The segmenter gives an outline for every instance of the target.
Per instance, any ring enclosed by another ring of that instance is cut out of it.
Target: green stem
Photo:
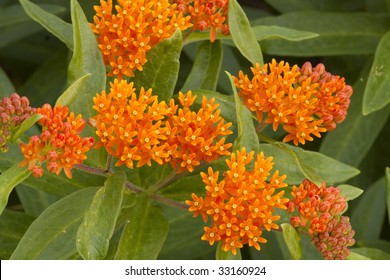
[[[110,174],[110,172],[101,168],[97,168],[89,166],[82,164],[76,164],[78,165],[74,165],[73,168],[83,171],[88,173],[102,176],[106,176]]]
[[[141,192],[145,190],[143,189],[142,189],[136,185],[128,181],[126,183],[126,188],[127,188],[136,193],[140,193]]]
[[[179,178],[187,174],[187,172],[184,172],[180,174],[178,174],[176,169],[174,169],[170,174],[150,187],[148,190],[149,193],[155,193],[167,186],[174,181]]]
[[[106,162],[106,166],[105,169],[110,172],[111,172],[111,166],[113,158],[113,157],[112,155],[108,155]]]
[[[150,194],[149,196],[153,199],[167,205],[182,209],[188,210],[188,206],[185,204],[171,199],[154,194]]]

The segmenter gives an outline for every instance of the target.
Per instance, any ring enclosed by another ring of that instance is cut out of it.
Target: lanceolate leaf
[[[56,105],[67,106],[69,106],[76,98],[79,93],[80,87],[81,89],[84,85],[84,84],[91,75],[92,74],[88,73],[87,74],[81,77],[77,80],[71,85],[68,88],[56,101]]]
[[[85,213],[87,211],[98,188],[93,187],[80,190],[58,201],[47,208],[31,225],[21,240],[10,259],[19,260],[17,259],[29,260],[46,259],[44,260],[55,259],[59,260],[69,258],[77,253],[76,244],[76,233],[78,228],[81,223]]]
[[[370,75],[369,75],[365,91],[363,102],[363,114],[367,115],[380,109],[386,106],[390,101],[390,55],[389,51],[390,47],[390,31],[384,35],[379,44],[376,51],[374,61],[372,66]]]
[[[7,205],[9,196],[14,187],[25,180],[26,179],[31,175],[31,172],[26,169],[28,168],[22,168],[17,165],[14,165],[14,166],[7,170],[1,173],[0,178],[0,216],[3,211]]]
[[[341,193],[340,195],[346,198],[347,201],[352,200],[360,196],[364,191],[362,189],[349,185],[345,184],[341,184],[343,185],[336,186],[340,189]]]
[[[2,98],[11,94],[15,92],[15,89],[12,83],[9,79],[6,74],[0,66],[0,98]]]
[[[359,255],[364,257],[360,259],[384,260],[389,260],[390,258],[390,254],[387,253],[379,249],[373,248],[355,248],[351,249],[352,253],[350,253],[355,255],[353,256]]]
[[[223,54],[222,45],[219,40],[211,44],[208,40],[202,43],[201,43],[198,49],[196,57],[190,73],[186,80],[186,81],[181,90],[183,92],[190,90],[194,90],[201,89],[206,90],[215,91],[217,86],[219,74],[221,66]]]
[[[248,19],[245,14],[245,13],[236,0],[230,0],[228,10],[228,21],[230,33],[234,43],[244,57],[248,59],[253,65],[257,63],[263,64],[263,59],[261,49],[251,27]]]
[[[26,13],[34,20],[40,24],[46,29],[60,40],[65,43],[69,50],[73,50],[73,42],[72,25],[64,21],[60,18],[56,16],[52,13],[50,13],[41,8],[37,5],[27,0],[19,0]]]
[[[222,242],[218,242],[216,252],[216,260],[242,260],[241,251],[240,249],[237,249],[236,254],[235,256],[231,251],[227,251],[227,252],[222,249]]]
[[[182,38],[180,30],[178,29],[171,38],[165,39],[152,48],[147,55],[147,62],[143,67],[143,71],[141,72],[137,71],[133,80],[135,88],[139,89],[143,86],[146,90],[148,89],[153,88],[153,94],[158,96],[160,101],[164,101],[168,102],[172,97],[178,76],[180,64],[179,60],[182,46]]]
[[[298,260],[302,258],[302,251],[301,240],[300,236],[293,226],[287,223],[284,223],[280,225],[282,226],[284,240],[293,259]]]
[[[389,222],[390,224],[390,169],[388,166],[386,169],[386,202],[388,214]]]
[[[317,34],[312,32],[306,31],[297,30],[285,27],[273,25],[272,26],[262,25],[254,26],[252,28],[257,40],[260,41],[267,39],[282,39],[290,41],[299,41],[311,39],[320,36]]]
[[[124,228],[118,247],[115,259],[141,260],[144,259],[156,259],[163,245],[168,232],[168,223],[161,213],[161,209],[151,204],[146,193],[141,193],[137,195],[135,206],[129,211],[128,220]]]
[[[19,125],[12,135],[11,142],[13,143],[17,141],[23,134],[25,132],[30,128],[38,121],[42,118],[42,115],[38,114],[33,114],[35,115],[32,115],[25,120],[23,122],[20,126]]]
[[[123,172],[118,172],[109,176],[103,187],[99,189],[95,195],[91,205],[89,209],[86,213],[83,221],[77,232],[77,250],[84,259],[102,259],[106,256],[109,246],[109,242],[114,232],[115,226],[120,209],[123,196],[123,192],[127,178]]]

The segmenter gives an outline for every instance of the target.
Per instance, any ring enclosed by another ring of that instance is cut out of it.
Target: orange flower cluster
[[[187,14],[191,16],[191,22],[193,25],[193,30],[198,31],[204,31],[210,29],[210,41],[214,42],[216,38],[217,32],[219,30],[225,35],[229,35],[229,29],[227,21],[228,13],[228,0],[174,0],[178,4],[178,8],[183,14]]]
[[[7,144],[8,140],[10,139],[15,128],[19,126],[23,121],[29,117],[34,114],[36,109],[30,106],[28,98],[24,96],[20,97],[17,93],[13,93],[10,97],[4,97],[0,102],[0,152],[7,152],[9,148]]]
[[[290,222],[294,227],[298,227],[307,231],[312,238],[312,242],[322,254],[325,259],[345,259],[349,254],[348,246],[352,246],[355,242],[353,238],[354,233],[349,222],[349,218],[340,215],[346,208],[346,199],[340,195],[340,190],[332,186],[327,187],[325,182],[319,187],[306,179],[299,187],[293,186],[292,195],[294,199],[288,203],[288,212],[297,214],[291,218]]]
[[[94,117],[96,124],[97,134],[100,139],[98,146],[104,146],[109,153],[118,159],[116,166],[125,164],[132,169],[135,161],[137,161],[137,168],[146,164],[150,166],[153,160],[159,164],[169,163],[180,172],[187,170],[191,173],[196,166],[200,165],[201,161],[210,162],[222,155],[228,155],[232,143],[225,143],[225,136],[233,133],[229,129],[232,123],[225,123],[217,109],[219,105],[214,103],[214,99],[208,100],[204,97],[200,109],[196,112],[190,109],[196,98],[190,91],[186,94],[179,93],[179,101],[181,109],[172,98],[168,105],[165,101],[159,102],[157,96],[152,95],[152,90],[145,91],[142,87],[137,95],[133,84],[123,80],[119,81],[115,79],[108,94],[104,91],[94,97],[94,108],[98,114]]]
[[[86,122],[81,115],[75,116],[73,112],[69,113],[68,107],[56,106],[53,109],[49,104],[45,104],[42,108],[38,108],[36,112],[43,116],[37,123],[42,126],[42,133],[38,136],[32,136],[27,144],[22,143],[20,146],[25,159],[19,166],[24,166],[28,164],[28,169],[32,171],[33,176],[40,178],[43,174],[42,164],[46,163],[47,170],[58,175],[63,168],[65,174],[68,178],[72,178],[72,169],[73,165],[82,163],[86,158],[85,154],[93,145],[94,141],[92,137],[80,137],[80,134],[85,126]]]
[[[183,17],[183,15],[177,8],[176,4],[170,4],[168,0],[118,0],[119,5],[115,5],[116,13],[113,13],[113,7],[112,0],[100,0],[100,6],[94,6],[96,13],[94,17],[94,24],[91,24],[92,29],[98,36],[98,45],[102,53],[105,64],[110,66],[110,71],[107,76],[116,76],[119,78],[126,76],[132,77],[136,69],[143,71],[143,65],[147,62],[146,54],[151,48],[164,39],[171,37],[177,29],[184,30],[190,27],[189,17]]]
[[[201,174],[203,181],[206,186],[206,194],[205,198],[192,194],[192,200],[187,200],[186,203],[189,207],[189,211],[194,212],[194,217],[200,215],[206,223],[209,215],[213,221],[211,227],[204,227],[205,232],[201,239],[208,241],[211,246],[217,241],[222,241],[222,249],[225,251],[230,251],[235,255],[237,249],[242,248],[245,243],[260,251],[260,243],[265,243],[268,241],[261,236],[264,229],[268,231],[279,228],[275,222],[281,217],[273,214],[275,208],[286,209],[287,198],[284,198],[284,191],[275,191],[288,185],[283,182],[287,176],[280,176],[277,170],[271,175],[271,170],[273,166],[272,157],[265,158],[263,153],[258,154],[255,161],[253,170],[247,170],[254,157],[254,152],[247,153],[244,147],[242,150],[231,154],[230,160],[226,160],[228,169],[223,175],[223,179],[218,183],[219,172],[209,167],[208,174],[202,172]]]
[[[344,79],[326,72],[323,64],[318,64],[314,69],[308,61],[300,69],[296,64],[292,67],[287,63],[282,62],[278,63],[273,58],[272,62],[261,67],[258,63],[252,70],[254,77],[250,80],[241,70],[238,78],[234,76],[235,86],[240,89],[239,94],[243,99],[244,103],[251,111],[256,113],[258,121],[262,122],[265,114],[266,116],[265,123],[273,124],[273,129],[276,130],[280,124],[287,133],[283,140],[284,142],[293,141],[295,145],[301,144],[305,144],[305,141],[314,141],[312,136],[321,137],[321,133],[335,129],[336,123],[340,123],[345,119],[350,102],[350,97],[352,94],[352,87],[345,84]]]

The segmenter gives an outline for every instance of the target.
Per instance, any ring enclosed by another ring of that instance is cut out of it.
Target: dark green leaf
[[[320,147],[320,152],[324,154],[347,164],[358,166],[370,149],[386,122],[390,113],[390,108],[384,108],[365,117],[362,112],[363,91],[367,82],[359,80],[353,87],[353,93],[350,106],[346,120],[342,123],[338,124],[336,129],[329,133],[327,133]],[[363,70],[361,76],[364,77],[368,75],[368,67],[364,67],[367,68]]]
[[[383,14],[374,14],[358,12],[352,13],[341,13],[319,12],[311,11],[309,12],[293,12],[284,14],[280,16],[262,18],[256,21],[256,24],[263,25],[275,25],[319,34],[319,36],[313,39],[296,42],[288,41],[280,39],[274,39],[262,41],[261,45],[264,52],[273,55],[311,56],[330,55],[350,55],[373,54],[381,37],[390,29],[390,16]]]
[[[197,54],[190,73],[186,80],[186,81],[181,90],[182,92],[186,92],[189,90],[196,90],[201,89],[206,90],[215,91],[217,86],[219,74],[220,72],[223,54],[222,51],[222,45],[219,40],[213,43],[206,41],[200,44],[198,49]]]
[[[355,248],[351,249],[351,251],[353,254],[357,254],[366,258],[374,260],[390,260],[390,254],[388,254],[379,249],[373,248]]]
[[[14,260],[35,260],[39,259],[50,260],[54,260],[67,259],[73,256],[77,253],[76,244],[76,233],[78,228],[81,223],[85,213],[88,209],[98,188],[92,187],[75,192],[51,205],[33,222],[21,240],[11,257]]]
[[[389,224],[390,222],[390,169],[388,166],[386,169],[386,203],[388,212]]]
[[[100,188],[95,195],[89,210],[85,214],[84,219],[77,233],[77,250],[84,259],[104,259],[107,253],[109,246],[109,242],[114,232],[116,221],[118,217],[123,197],[123,192],[127,178],[123,172],[118,172],[109,176],[106,181],[104,187]]]
[[[287,223],[284,223],[280,225],[282,226],[284,240],[293,259],[297,260],[302,259],[302,253],[301,238],[300,236],[293,226]]]
[[[135,72],[134,85],[138,90],[143,86],[145,90],[152,88],[153,90],[153,94],[158,96],[159,100],[169,102],[173,94],[177,79],[180,65],[179,61],[182,45],[182,36],[180,31],[178,28],[171,38],[166,39],[160,42],[149,51],[147,55],[147,62],[143,67],[143,72]]]
[[[341,184],[343,185],[336,186],[340,189],[341,193],[340,195],[346,198],[347,201],[352,200],[360,196],[364,192],[362,189],[349,185],[345,184]]]
[[[20,212],[12,211],[6,209],[0,216],[0,259],[4,260],[10,257],[17,246],[20,240],[32,222],[33,222],[34,218],[26,214]]]
[[[87,74],[81,77],[77,80],[71,85],[68,88],[57,100],[56,102],[56,106],[58,105],[65,106],[69,106],[76,98],[79,93],[80,88],[84,86],[84,84],[86,81],[91,75],[92,74],[88,73]]]
[[[234,145],[233,150],[238,150],[245,147],[248,152],[253,151],[257,154],[260,150],[260,146],[255,127],[254,127],[252,115],[250,111],[244,106],[239,96],[235,87],[233,79],[230,73],[226,72],[230,80],[235,99],[236,111],[237,117],[238,135],[235,141]]]
[[[9,79],[7,75],[1,67],[0,68],[0,98],[2,98],[11,94],[15,92],[15,89],[12,83]]]
[[[40,24],[46,29],[60,40],[65,43],[69,50],[73,50],[73,42],[72,25],[64,21],[60,18],[56,16],[52,13],[44,10],[37,5],[27,0],[18,0],[24,9],[27,14],[34,20]]]
[[[28,168],[22,168],[18,166],[20,165],[14,165],[14,166],[7,170],[6,170],[0,174],[0,216],[3,211],[7,205],[9,196],[14,187],[25,180],[26,179],[31,175],[31,172],[26,169]]]
[[[259,25],[252,28],[258,42],[259,41],[270,39],[282,39],[290,41],[299,41],[311,39],[320,36],[317,34],[312,32],[304,31],[297,30],[285,27],[279,26],[274,26]]]
[[[252,29],[248,19],[243,10],[236,0],[229,0],[228,17],[228,21],[230,33],[234,43],[244,57],[250,61],[254,65],[257,63],[264,64],[261,50],[260,46],[257,41],[256,37]]]
[[[286,13],[296,11],[343,11],[356,10],[364,8],[364,0],[346,0],[342,1],[336,0],[318,0],[314,1],[310,0],[265,0],[265,2],[273,7],[282,13]]]
[[[131,260],[140,259],[156,259],[163,245],[168,232],[168,223],[161,213],[159,208],[151,204],[146,193],[140,193],[137,197],[135,206],[130,210],[127,223],[125,225],[115,258],[116,259],[127,259]]]
[[[383,177],[368,188],[360,198],[358,203],[351,215],[351,224],[356,233],[354,238],[357,240],[371,240],[378,239],[380,235],[382,228],[382,222],[384,219],[386,210],[385,193],[385,178]]]
[[[321,180],[325,181],[327,185],[345,181],[359,174],[359,170],[322,154],[317,152],[303,150],[303,148],[295,147],[277,142],[277,145],[269,144],[262,144],[260,147],[266,156],[273,156],[274,168],[279,170],[280,173],[287,175],[286,182],[289,184],[299,184],[306,178],[311,179],[306,176],[312,177],[311,180]],[[317,184],[322,182],[313,182]]]
[[[42,118],[42,115],[38,114],[33,114],[35,115],[32,115],[25,120],[24,120],[22,124],[15,129],[11,138],[11,142],[14,143],[29,129],[38,121]]]
[[[367,115],[376,111],[386,106],[390,101],[390,55],[388,50],[390,49],[390,31],[384,35],[380,41],[376,51],[374,60],[365,90],[363,101],[363,114]]]
[[[218,242],[217,244],[216,255],[215,253],[216,260],[242,260],[241,251],[242,250],[238,249],[236,251],[236,255],[234,255],[231,251],[227,251],[227,252],[222,249],[222,242]]]

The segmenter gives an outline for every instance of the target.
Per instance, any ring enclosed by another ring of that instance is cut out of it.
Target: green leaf
[[[364,0],[346,0],[342,1],[336,0],[321,0],[317,1],[307,0],[265,0],[265,2],[280,12],[285,13],[296,11],[312,11],[310,10],[317,11],[341,11],[356,10],[364,8]],[[372,0],[369,1],[372,2]]]
[[[360,12],[348,13],[340,13],[313,11],[307,11],[303,12],[291,12],[278,16],[261,18],[255,21],[257,25],[273,25],[311,32],[319,34],[318,37],[307,40],[296,42],[277,39],[265,40],[261,42],[261,46],[264,52],[271,55],[281,55],[302,56],[307,57],[311,56],[334,55],[352,55],[373,54],[382,36],[389,30],[390,24],[390,17],[385,14],[373,14]]]
[[[238,134],[234,144],[233,150],[238,150],[245,147],[248,152],[253,151],[257,154],[260,149],[259,141],[257,135],[256,130],[254,126],[251,112],[244,106],[239,96],[235,87],[233,79],[230,73],[226,72],[229,78],[234,95],[235,101],[237,118]]]
[[[15,129],[11,138],[11,142],[14,143],[30,128],[38,121],[42,118],[42,115],[38,114],[33,114],[35,115],[32,115],[22,122],[22,124]]]
[[[351,250],[351,254],[354,253],[369,259],[376,260],[390,260],[390,255],[379,249],[373,248],[352,248]]]
[[[282,39],[290,41],[299,41],[311,39],[319,36],[319,34],[307,31],[303,31],[274,25],[273,26],[260,25],[251,27],[256,37],[257,41],[260,41],[268,39]]]
[[[160,42],[149,51],[147,55],[147,62],[143,67],[143,71],[141,72],[137,71],[133,80],[134,82],[134,87],[139,90],[142,86],[145,90],[152,88],[153,90],[153,94],[158,96],[159,100],[169,102],[173,94],[177,79],[180,65],[179,59],[182,47],[182,36],[180,31],[178,28],[171,38],[168,38]]]
[[[83,222],[79,228],[77,234],[77,250],[84,259],[104,259],[107,253],[109,246],[109,242],[114,232],[116,223],[120,210],[123,196],[123,192],[126,182],[126,175],[122,172],[118,172],[109,176],[106,181],[104,187],[100,188],[97,192],[88,211],[85,214]]]
[[[10,257],[17,246],[20,240],[32,222],[33,222],[34,218],[26,214],[20,212],[12,211],[5,209],[0,218],[0,259],[4,260]]]
[[[87,74],[81,77],[77,80],[70,86],[68,88],[57,100],[56,102],[56,106],[58,105],[65,106],[69,106],[75,99],[79,93],[80,88],[83,86],[86,81],[91,75],[92,74],[88,73]]]
[[[243,10],[236,0],[230,0],[228,10],[228,21],[230,33],[234,43],[244,57],[250,61],[254,65],[257,63],[264,64],[261,50],[260,46],[257,41],[256,37],[252,29],[248,19]]]
[[[14,165],[14,166],[0,174],[0,214],[1,214],[7,205],[9,196],[14,187],[28,178],[31,174],[32,173],[26,169],[28,168],[22,168],[18,166],[20,165]]]
[[[317,184],[321,183],[321,181],[325,181],[327,185],[345,181],[359,174],[359,170],[320,153],[312,151],[306,151],[301,148],[277,142],[277,144],[261,144],[260,147],[266,156],[273,156],[274,168],[278,170],[282,174],[287,174],[286,183],[291,184],[299,184],[306,178]]]
[[[388,214],[389,222],[390,224],[390,169],[388,166],[386,169],[386,202]]]
[[[384,107],[390,103],[390,56],[389,52],[390,44],[390,30],[382,38],[377,48],[375,55],[374,60],[365,90],[363,101],[363,114],[367,115],[376,111]]]
[[[280,225],[282,226],[284,240],[286,244],[293,259],[298,260],[302,259],[302,253],[301,238],[299,234],[292,225],[291,225],[287,223],[284,223]]]
[[[219,104],[219,108],[221,111],[221,116],[227,121],[231,122],[235,124],[237,123],[237,117],[234,100],[234,96],[222,94],[218,92],[205,90],[195,90],[194,89],[193,94],[197,96],[197,99],[195,101],[196,104],[201,105],[202,101],[202,96],[204,96],[209,100],[213,98],[215,98],[215,103]]]
[[[127,259],[132,260],[141,259],[156,259],[163,245],[168,232],[168,223],[161,213],[159,208],[151,204],[146,193],[139,193],[136,198],[136,203],[134,207],[130,209],[128,220],[125,226],[119,243],[117,252],[114,259]]]
[[[191,89],[192,91],[200,89],[206,90],[215,91],[217,87],[219,74],[220,72],[223,54],[222,43],[219,40],[213,43],[208,41],[202,42],[199,46],[195,60],[192,67],[191,71],[186,80],[181,90],[182,92],[186,92]]]
[[[351,102],[346,120],[338,125],[335,130],[326,134],[319,151],[324,154],[347,164],[358,166],[367,154],[377,138],[387,121],[390,112],[389,108],[377,111],[367,116],[362,115],[362,110],[363,94],[366,82],[360,80],[353,85],[353,94],[351,98]],[[366,66],[360,76],[365,77],[368,75],[369,67]]]
[[[378,239],[380,236],[382,228],[382,222],[385,217],[386,208],[385,195],[385,178],[383,177],[370,186],[359,199],[358,203],[351,215],[351,224],[356,233],[355,234],[355,240],[371,240]]]
[[[27,14],[34,20],[40,24],[46,29],[60,40],[65,43],[69,50],[73,50],[73,42],[72,25],[64,21],[60,18],[56,16],[52,13],[48,12],[41,8],[37,5],[27,0],[18,0]]]
[[[360,196],[364,192],[362,189],[346,184],[342,184],[338,186],[337,186],[340,190],[341,194],[340,195],[346,198],[347,201],[352,200]]]
[[[1,67],[0,68],[0,98],[2,98],[11,94],[15,92],[15,89],[12,83],[9,79],[7,75]]]
[[[81,223],[85,213],[88,209],[98,188],[92,187],[81,190],[75,192],[51,205],[33,222],[21,240],[11,257],[14,260],[35,260],[39,259],[48,260],[54,260],[67,259],[73,256],[77,253],[76,244],[76,233],[78,228]]]
[[[217,244],[216,255],[215,253],[216,260],[242,260],[241,251],[242,250],[238,249],[237,248],[236,255],[235,255],[230,251],[225,252],[222,248],[222,242],[218,242]]]
[[[352,251],[351,251],[349,255],[348,255],[346,259],[349,260],[369,260],[371,259],[367,257],[360,254],[356,253]]]

